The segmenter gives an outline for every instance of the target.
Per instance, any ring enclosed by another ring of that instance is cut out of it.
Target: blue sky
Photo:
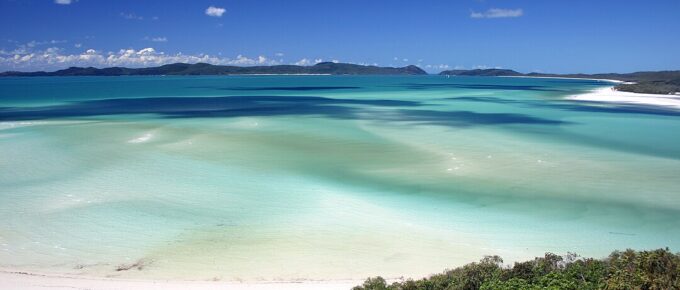
[[[148,66],[178,61],[241,65],[276,64],[313,64],[319,61],[334,61],[391,66],[417,65],[431,72],[457,68],[502,67],[527,72],[625,72],[647,70],[680,69],[680,0],[630,1],[584,1],[402,0],[333,1],[329,0],[132,1],[116,0],[0,0],[0,70],[54,70],[74,65],[113,66]]]

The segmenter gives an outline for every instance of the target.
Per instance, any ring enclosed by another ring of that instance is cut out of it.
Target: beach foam
[[[588,93],[579,95],[569,96],[566,99],[582,101],[602,102],[617,103],[632,104],[663,107],[676,109],[680,109],[680,96],[674,95],[648,94],[644,94],[628,92],[618,91],[611,87],[607,87],[594,90]]]

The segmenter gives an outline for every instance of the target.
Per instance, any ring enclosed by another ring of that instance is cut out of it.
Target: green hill
[[[627,84],[620,84],[614,88],[618,90],[639,93],[662,94],[675,94],[680,92],[680,71],[664,71],[624,73],[625,74],[615,73],[585,74],[561,74],[539,73],[532,73],[524,74],[513,70],[505,69],[476,69],[472,70],[452,70],[442,71],[439,75],[460,76],[515,76],[538,77],[555,77],[572,78],[595,79],[605,79],[632,82]]]
[[[184,63],[175,63],[156,67],[140,68],[133,68],[115,67],[105,68],[83,67],[71,67],[66,69],[50,72],[39,71],[37,72],[20,72],[12,71],[0,73],[0,76],[120,76],[143,75],[234,75],[257,74],[321,74],[344,75],[423,75],[427,73],[418,67],[412,65],[404,67],[388,67],[368,66],[343,63],[324,62],[311,66],[284,65],[266,66],[251,66],[247,67],[239,66],[226,66],[203,63],[190,64]]]

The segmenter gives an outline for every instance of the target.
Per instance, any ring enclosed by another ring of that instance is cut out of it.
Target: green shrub
[[[502,267],[503,260],[497,256],[488,256],[478,262],[472,263],[418,280],[408,280],[389,284],[381,277],[369,278],[360,286],[353,288],[355,290],[504,290],[516,289],[537,290],[589,290],[602,289],[606,290],[627,289],[655,290],[668,289],[680,289],[680,254],[674,254],[668,248],[649,251],[638,251],[630,250],[613,252],[605,259],[582,258],[571,253],[564,256],[548,253],[531,261],[517,262],[512,267]]]

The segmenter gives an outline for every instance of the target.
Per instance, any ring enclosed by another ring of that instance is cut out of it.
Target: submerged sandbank
[[[641,105],[662,107],[676,109],[680,109],[680,96],[676,95],[646,94],[619,91],[614,89],[614,87],[607,87],[603,88],[600,88],[584,94],[569,96],[566,99],[582,101],[599,102],[617,103]]]

